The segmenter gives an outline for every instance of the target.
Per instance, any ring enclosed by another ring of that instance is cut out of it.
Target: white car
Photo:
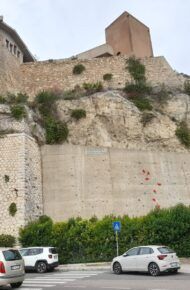
[[[24,280],[25,274],[24,266],[24,262],[18,250],[14,249],[4,248],[0,248],[0,286],[8,285],[10,284],[12,288],[17,288],[21,286]]]
[[[59,265],[58,260],[58,254],[56,248],[52,247],[31,247],[29,248],[25,248],[19,249],[19,251],[23,258],[24,259],[25,267],[26,270],[35,270],[39,273],[44,273],[48,270],[52,270],[53,269]]]
[[[178,269],[180,269],[180,265],[179,260],[175,252],[169,248],[165,246],[139,246],[141,247],[136,247],[129,250],[122,255],[114,258],[111,265],[111,269],[115,274],[119,274],[123,271],[130,271],[149,272],[153,276],[158,276],[162,272],[167,272],[171,271],[172,272],[177,273]]]

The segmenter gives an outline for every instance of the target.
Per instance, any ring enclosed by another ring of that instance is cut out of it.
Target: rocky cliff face
[[[178,123],[183,120],[189,120],[190,116],[190,96],[180,93],[171,94],[168,99],[161,102],[154,98],[151,99],[153,107],[150,120],[146,121],[146,114],[151,114],[147,112],[142,112],[135,106],[133,102],[123,96],[121,92],[117,91],[106,91],[108,92],[99,93],[76,100],[61,100],[57,103],[58,113],[61,120],[67,122],[69,130],[69,135],[68,142],[72,144],[121,148],[135,149],[140,150],[167,151],[171,151],[182,152],[187,150],[179,141],[175,134]],[[86,110],[86,117],[77,121],[71,118],[71,111],[80,108]],[[144,122],[144,117],[146,122]]]
[[[140,111],[131,100],[126,98],[121,91],[107,91],[105,92],[97,93],[90,96],[80,98],[76,100],[61,100],[57,101],[57,109],[58,117],[68,125],[69,132],[68,143],[76,145],[99,146],[104,147],[123,148],[140,150],[184,152],[189,151],[180,142],[176,136],[175,132],[179,123],[184,120],[188,123],[190,119],[190,96],[182,93],[171,93],[167,99],[160,101],[154,95],[149,99],[153,107],[153,111]],[[7,133],[24,132],[36,138],[41,144],[45,143],[45,132],[39,122],[39,116],[26,106],[27,113],[27,117],[21,121],[17,121],[11,118],[10,105],[0,104],[0,132]],[[76,109],[82,109],[86,111],[86,117],[77,121],[71,117],[71,112]]]

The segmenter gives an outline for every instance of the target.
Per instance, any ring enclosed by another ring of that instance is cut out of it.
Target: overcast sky
[[[154,53],[155,56],[164,55],[172,67],[179,72],[183,72],[190,75],[190,0],[0,0],[0,15],[4,15],[4,21],[15,29],[20,35],[32,53],[40,60],[66,58],[99,45],[105,43],[105,36],[104,29],[123,12],[127,11],[140,20],[150,28]]]

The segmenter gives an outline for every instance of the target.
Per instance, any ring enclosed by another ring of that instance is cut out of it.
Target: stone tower
[[[114,22],[107,27],[105,31],[106,35],[106,43],[111,46],[114,52],[114,55],[124,54],[127,55],[133,55],[140,58],[145,57],[149,57],[153,56],[153,52],[152,48],[150,32],[148,27],[133,16],[128,13],[129,12],[125,12],[117,18]]]

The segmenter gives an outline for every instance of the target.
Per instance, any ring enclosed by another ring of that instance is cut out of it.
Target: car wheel
[[[45,262],[41,261],[37,263],[36,267],[36,271],[39,273],[45,273],[47,270],[47,264]]]
[[[173,271],[172,269],[172,273],[177,274],[178,273],[178,269],[174,269]]]
[[[153,262],[152,264],[151,262],[148,268],[148,272],[149,272],[151,276],[158,276],[160,274],[160,270],[157,264]]]
[[[113,266],[113,270],[115,274],[121,274],[122,272],[122,268],[119,262],[115,262]]]
[[[16,283],[12,283],[10,284],[12,288],[19,288],[21,286],[23,282],[18,282]]]

